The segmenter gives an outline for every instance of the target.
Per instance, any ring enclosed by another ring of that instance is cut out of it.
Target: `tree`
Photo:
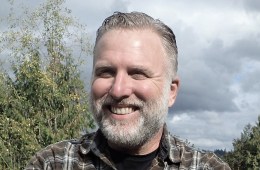
[[[225,148],[224,150],[222,149],[215,149],[214,152],[218,157],[223,158],[224,156],[224,154],[225,156],[227,152]]]
[[[239,139],[235,139],[233,143],[234,150],[227,153],[225,157],[226,161],[228,162],[232,169],[236,170],[241,169],[256,169],[260,167],[260,121],[260,117],[259,115],[258,120],[254,126],[253,126],[249,124],[246,126],[241,134],[241,136]]]
[[[9,26],[7,31],[2,31],[0,39],[0,48],[1,56],[7,55],[11,58],[13,58],[11,71],[2,71],[0,77],[0,169],[22,169],[33,154],[38,150],[52,143],[65,139],[77,138],[82,133],[94,128],[94,121],[88,109],[87,94],[84,88],[84,84],[80,78],[79,65],[81,64],[80,55],[89,53],[90,45],[84,31],[84,27],[76,22],[71,16],[71,11],[64,7],[64,0],[47,0],[44,4],[40,5],[36,10],[32,12],[25,8],[23,15],[16,17],[11,13],[7,19]],[[77,63],[75,55],[79,55]],[[15,1],[10,4],[14,6]],[[79,50],[79,54],[74,52]]]

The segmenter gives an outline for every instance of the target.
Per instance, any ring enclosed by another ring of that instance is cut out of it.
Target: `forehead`
[[[152,54],[157,53],[157,56],[158,54],[161,60],[165,56],[166,56],[165,50],[163,46],[162,39],[157,33],[150,29],[135,29],[131,30],[127,29],[114,29],[109,31],[108,31],[101,36],[101,37],[96,43],[94,51],[94,62],[105,51],[109,51],[109,50],[125,52],[138,53],[146,53],[146,55],[150,55],[155,56]]]

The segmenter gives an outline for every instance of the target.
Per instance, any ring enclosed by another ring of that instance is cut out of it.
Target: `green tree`
[[[254,126],[253,126],[249,124],[246,126],[241,134],[241,136],[239,139],[235,139],[233,143],[234,150],[227,153],[225,157],[226,161],[228,162],[232,169],[236,170],[241,169],[258,169],[260,166],[260,117],[259,115],[258,120]]]
[[[40,5],[35,11],[31,11],[24,7],[24,13],[17,18],[13,15],[12,10],[15,5],[15,1],[11,3],[11,12],[7,20],[9,26],[7,31],[2,31],[0,36],[0,50],[2,58],[6,56],[13,59],[11,71],[2,71],[0,75],[0,169],[22,169],[33,154],[38,150],[52,143],[65,139],[77,138],[82,133],[94,128],[94,121],[88,109],[87,96],[83,82],[80,78],[79,66],[82,62],[80,59],[81,55],[89,53],[90,46],[84,27],[76,22],[71,15],[71,11],[64,7],[64,0],[47,0],[45,3]],[[78,55],[77,60],[75,55]]]

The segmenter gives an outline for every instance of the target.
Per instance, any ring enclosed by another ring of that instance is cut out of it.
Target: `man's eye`
[[[138,80],[143,80],[147,78],[147,77],[148,76],[143,73],[135,73],[131,75],[132,78]]]
[[[112,74],[108,72],[106,72],[99,74],[99,77],[105,78],[109,78],[112,77]]]
[[[113,71],[105,70],[101,70],[96,72],[96,76],[102,78],[109,78],[113,76],[114,74],[114,72]]]

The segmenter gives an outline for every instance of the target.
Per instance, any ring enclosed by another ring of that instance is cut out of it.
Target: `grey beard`
[[[154,113],[142,114],[141,117],[132,125],[132,129],[124,129],[120,128],[120,125],[122,128],[124,124],[129,124],[129,122],[117,122],[114,120],[108,119],[104,120],[103,118],[101,122],[99,122],[99,126],[101,130],[104,135],[108,140],[108,141],[112,143],[120,148],[130,149],[134,149],[139,147],[148,142],[154,135],[158,133],[161,128],[164,124],[166,118],[167,112],[166,110],[163,114],[159,116],[158,114],[151,116],[147,114],[152,114]],[[133,128],[134,130],[130,133],[128,132],[132,130]],[[116,130],[116,129],[120,129],[121,130]]]

